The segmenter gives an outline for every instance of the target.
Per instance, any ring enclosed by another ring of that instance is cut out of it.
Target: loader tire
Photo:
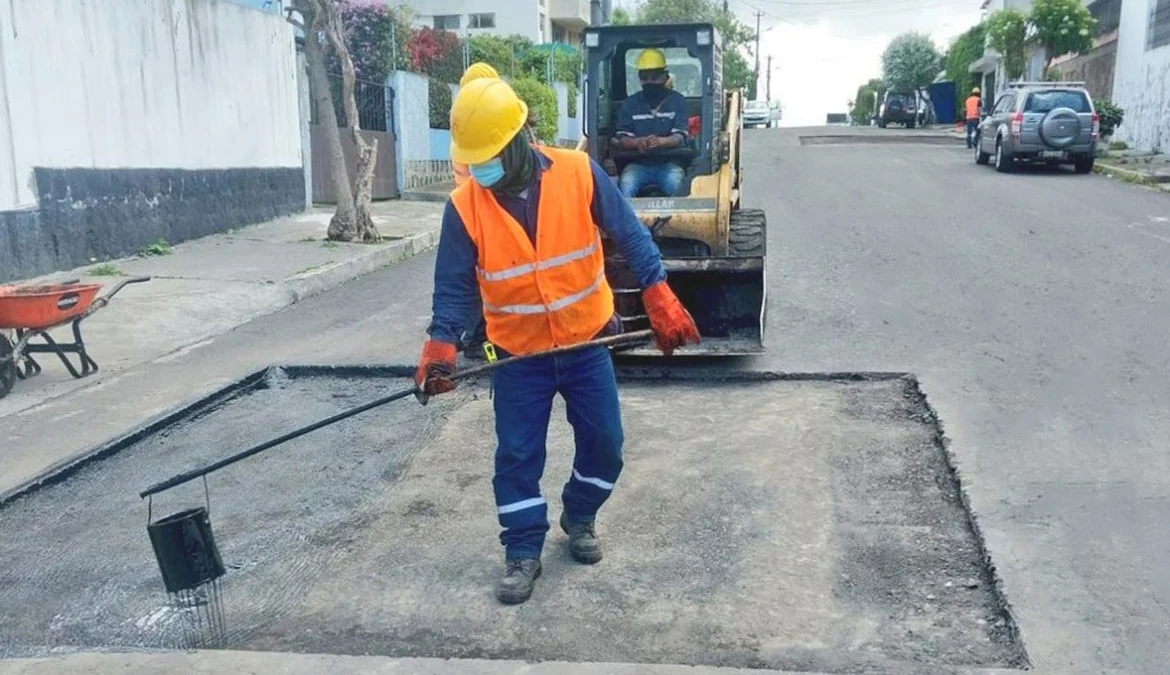
[[[766,253],[766,233],[767,229],[765,212],[760,209],[740,209],[731,213],[730,220],[729,245],[729,252],[732,257],[764,257]]]
[[[4,335],[0,332],[0,398],[4,398],[12,389],[17,378],[16,366],[15,359],[11,358],[14,350],[12,346]]]

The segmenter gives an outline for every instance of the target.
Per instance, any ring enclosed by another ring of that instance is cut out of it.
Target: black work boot
[[[603,558],[599,539],[595,534],[594,522],[587,523],[571,522],[563,512],[559,522],[562,529],[569,537],[569,551],[573,559],[580,563],[591,565],[600,562]]]
[[[529,599],[533,591],[536,580],[540,577],[542,569],[540,560],[533,558],[506,560],[505,575],[497,585],[495,593],[497,598],[501,603],[511,605],[524,603]]]

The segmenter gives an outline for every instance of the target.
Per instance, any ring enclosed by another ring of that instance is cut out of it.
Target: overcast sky
[[[766,57],[772,55],[772,98],[782,101],[785,125],[824,124],[827,112],[844,112],[857,87],[870,78],[880,76],[880,55],[892,37],[903,32],[916,31],[931,35],[940,51],[945,50],[952,39],[979,21],[979,0],[730,0],[730,7],[745,24],[755,27],[755,12],[761,11],[761,68],[760,97],[764,97]],[[631,9],[637,5],[636,0],[615,0],[615,5]]]

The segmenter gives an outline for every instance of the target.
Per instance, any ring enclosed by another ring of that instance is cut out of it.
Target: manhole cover
[[[429,657],[687,664],[849,672],[912,665],[1021,667],[1026,662],[936,438],[938,430],[911,382],[900,379],[862,382],[764,381],[626,382],[622,388],[626,470],[599,523],[607,558],[595,568],[569,562],[559,532],[550,533],[543,576],[532,601],[518,608],[502,608],[490,596],[501,559],[491,491],[493,424],[488,392],[467,390],[422,408],[409,400],[318,432],[210,477],[211,519],[228,572],[223,581],[230,648]],[[146,509],[135,493],[149,483],[404,384],[387,376],[347,377],[310,370],[279,372],[81,469],[61,482],[36,490],[0,509],[0,656],[41,655],[56,649],[154,647],[175,644],[178,623],[168,610],[145,530]],[[545,491],[554,519],[573,446],[560,405],[550,432]],[[196,483],[155,499],[156,514],[202,503],[203,485]]]

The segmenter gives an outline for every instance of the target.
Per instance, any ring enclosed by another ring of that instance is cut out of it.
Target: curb
[[[1164,176],[1153,176],[1144,172],[1118,166],[1118,165],[1106,163],[1099,160],[1095,163],[1094,172],[1098,174],[1119,179],[1125,182],[1155,189],[1170,193],[1170,177]]]
[[[451,195],[447,192],[441,192],[429,190],[410,190],[401,193],[400,199],[404,201],[422,202],[445,203]]]
[[[363,255],[287,278],[282,283],[289,292],[293,303],[337,287],[347,282],[432,249],[438,245],[439,233],[436,229],[426,232],[415,234],[381,245],[371,245],[371,250]]]

